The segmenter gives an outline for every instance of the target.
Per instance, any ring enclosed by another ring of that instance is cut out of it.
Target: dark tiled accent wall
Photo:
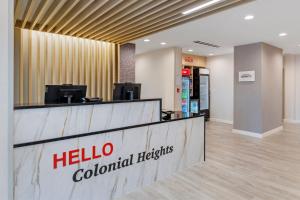
[[[135,44],[128,43],[120,46],[120,82],[135,82]]]

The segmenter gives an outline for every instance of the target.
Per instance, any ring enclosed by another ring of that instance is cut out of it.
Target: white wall
[[[228,123],[233,123],[233,99],[234,77],[234,68],[233,53],[224,55],[208,57],[207,65],[210,70],[210,78],[211,100],[210,104],[211,110],[211,121],[218,121]]]
[[[13,113],[13,47],[13,2],[15,1],[9,0],[1,0],[0,15],[0,42],[1,46],[0,53],[0,97],[1,101],[0,106],[0,161],[1,164],[0,169],[0,200],[9,200],[13,199],[13,192],[12,187],[13,183],[13,171],[12,173],[13,165],[12,141]]]
[[[170,110],[175,110],[175,70],[176,64],[177,48],[168,48],[142,54],[136,56],[136,61],[135,78],[136,82],[142,84],[141,94],[141,98],[162,98],[163,102],[163,109]]]
[[[284,56],[284,94],[284,118],[286,122],[296,123],[300,123],[300,55],[296,55],[288,54]]]

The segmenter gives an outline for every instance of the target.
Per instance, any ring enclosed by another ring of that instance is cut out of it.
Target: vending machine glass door
[[[200,110],[208,110],[209,108],[209,76],[207,75],[200,75]]]
[[[189,77],[182,77],[182,112],[189,112],[190,108],[189,109],[190,99],[190,82]]]

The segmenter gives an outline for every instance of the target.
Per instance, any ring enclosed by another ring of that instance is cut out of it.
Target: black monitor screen
[[[114,86],[113,96],[113,100],[136,100],[140,99],[141,85],[142,84],[132,83],[115,83]]]
[[[70,103],[79,103],[83,102],[83,99],[84,97],[85,99],[87,86],[85,85],[46,85],[45,94],[45,104],[51,104]]]

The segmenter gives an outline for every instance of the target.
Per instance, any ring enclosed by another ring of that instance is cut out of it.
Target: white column
[[[0,164],[0,200],[13,200],[13,154],[12,142],[13,120],[13,59],[14,61],[13,52],[13,26],[13,0],[1,0],[0,7],[0,73]]]

